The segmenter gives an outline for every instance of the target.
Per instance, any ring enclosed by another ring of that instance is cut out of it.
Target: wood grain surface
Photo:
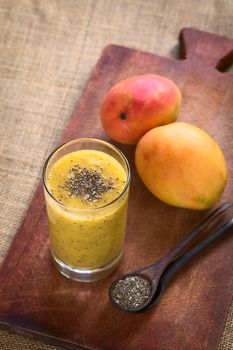
[[[232,257],[233,243],[233,235],[228,236],[209,248],[180,272],[170,285],[160,303],[155,309],[142,314],[127,314],[113,307],[108,298],[108,288],[115,278],[126,272],[149,264],[159,259],[195,226],[206,213],[176,208],[166,205],[152,196],[142,183],[136,173],[134,163],[134,146],[116,145],[124,152],[130,163],[132,175],[126,243],[123,262],[115,273],[106,280],[92,283],[82,283],[71,281],[60,275],[55,268],[50,257],[46,213],[42,187],[39,185],[25,218],[0,269],[0,327],[14,332],[41,339],[49,343],[63,346],[68,349],[77,349],[78,345],[86,348],[102,350],[216,350],[232,296],[233,284]],[[189,28],[182,30],[180,39],[182,60],[174,60],[123,47],[111,45],[106,48],[93,71],[80,101],[71,118],[62,138],[61,142],[80,137],[94,137],[108,140],[101,128],[99,121],[100,105],[105,94],[112,85],[123,79],[137,74],[152,73],[160,74],[172,79],[179,87],[183,96],[183,103],[179,120],[192,123],[202,128],[215,138],[221,147],[226,157],[229,175],[227,188],[220,202],[233,200],[233,74],[221,72],[233,61],[233,40]]]

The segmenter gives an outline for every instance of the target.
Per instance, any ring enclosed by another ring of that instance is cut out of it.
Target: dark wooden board
[[[0,324],[2,328],[44,340],[53,344],[59,344],[69,349],[77,349],[78,345],[92,349],[107,350],[216,350],[232,296],[233,284],[233,235],[230,235],[210,248],[196,260],[183,269],[171,283],[160,304],[154,309],[146,313],[137,315],[123,313],[112,306],[109,301],[107,292],[112,281],[120,275],[153,262],[163,255],[199,222],[206,213],[175,208],[161,202],[151,195],[141,182],[135,170],[134,161],[134,146],[118,145],[128,158],[132,169],[132,182],[129,206],[129,213],[124,260],[116,272],[106,280],[88,284],[75,282],[62,277],[53,266],[49,252],[49,247],[45,206],[41,184],[37,189],[24,221],[13,242],[0,270]],[[174,60],[135,50],[113,45],[106,48],[93,71],[81,99],[70,120],[62,138],[61,142],[80,137],[94,137],[108,140],[101,128],[99,121],[100,105],[104,95],[111,86],[122,79],[138,74],[151,73],[161,74],[174,80],[180,88],[183,96],[183,105],[179,120],[193,123],[210,133],[220,145],[226,157],[229,175],[227,188],[220,202],[233,200],[233,74],[220,72],[215,68],[223,69],[233,60],[233,40],[192,29],[186,27],[181,34],[181,49],[184,60]]]

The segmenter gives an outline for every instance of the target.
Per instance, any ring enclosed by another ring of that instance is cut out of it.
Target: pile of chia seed
[[[151,288],[152,290],[151,284],[149,280],[138,275],[136,276],[129,276],[124,279],[120,280],[116,283],[112,289],[111,294],[112,298],[115,302],[117,304],[121,307],[125,309],[134,309],[142,305],[147,301],[151,294]]]
[[[71,197],[81,196],[84,201],[91,202],[95,202],[99,199],[103,197],[103,194],[110,190],[114,188],[114,182],[113,178],[105,178],[100,170],[87,169],[86,167],[83,167],[76,163],[70,170],[64,185],[63,186],[68,192]]]

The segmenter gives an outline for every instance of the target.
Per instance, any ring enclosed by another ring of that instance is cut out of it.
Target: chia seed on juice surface
[[[136,276],[129,276],[124,279],[118,281],[114,286],[111,292],[111,295],[114,302],[124,309],[134,309],[139,307],[145,303],[148,299],[150,297],[152,288],[151,284],[149,280],[138,275]]]
[[[107,178],[102,175],[101,169],[99,170],[88,169],[79,165],[80,164],[75,164],[70,170],[64,185],[63,184],[63,188],[67,190],[69,195],[73,197],[81,196],[84,201],[91,202],[95,202],[99,199],[103,197],[103,194],[110,190],[114,188],[115,183],[113,178]]]

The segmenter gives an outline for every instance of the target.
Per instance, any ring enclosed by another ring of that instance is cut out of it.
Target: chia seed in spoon
[[[152,288],[151,284],[149,280],[138,275],[136,276],[129,276],[124,279],[120,280],[114,285],[112,289],[111,294],[113,301],[117,304],[122,308],[127,309],[132,309],[137,308],[144,304],[148,299],[150,297]]]

